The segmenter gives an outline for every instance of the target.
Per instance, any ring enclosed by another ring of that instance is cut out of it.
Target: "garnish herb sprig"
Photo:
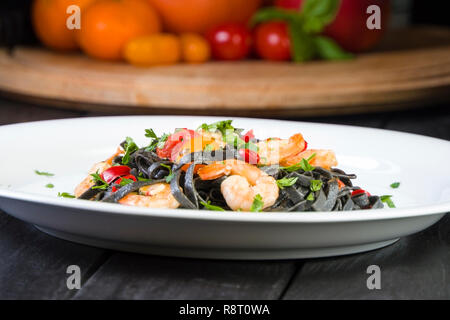
[[[202,201],[200,202],[206,209],[214,211],[225,211],[224,209],[218,206],[212,205],[211,206],[211,201],[206,202]]]
[[[257,194],[254,198],[251,208],[250,212],[262,212],[264,204],[264,203],[260,194]]]

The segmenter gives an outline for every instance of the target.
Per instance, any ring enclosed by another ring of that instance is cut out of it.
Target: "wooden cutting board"
[[[450,83],[450,33],[449,29],[421,28],[392,33],[378,51],[358,56],[355,60],[339,62],[316,61],[302,64],[284,63],[271,63],[263,61],[227,62],[215,62],[199,65],[182,64],[164,67],[138,68],[122,63],[113,63],[94,60],[80,54],[62,54],[39,48],[16,48],[10,55],[4,50],[0,52],[0,89],[3,93],[18,98],[65,108],[116,113],[166,113],[268,116],[288,116],[356,113],[410,107],[440,100],[448,102]]]

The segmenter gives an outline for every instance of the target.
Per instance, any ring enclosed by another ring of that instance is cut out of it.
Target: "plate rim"
[[[15,191],[0,186],[0,197],[16,200],[88,211],[94,211],[101,214],[114,214],[140,217],[144,216],[156,218],[167,218],[237,222],[270,223],[322,223],[327,222],[331,223],[394,219],[413,217],[446,213],[450,212],[450,201],[429,205],[412,206],[401,208],[386,208],[374,210],[366,210],[344,211],[337,214],[333,212],[272,212],[256,213],[248,212],[244,213],[231,211],[221,212],[207,210],[179,209],[158,209],[121,206],[116,204],[100,203],[88,201],[74,201],[74,199],[55,198],[48,196]],[[0,131],[15,127],[24,127],[74,121],[91,121],[102,120],[142,118],[186,118],[210,120],[223,120],[224,117],[212,116],[149,115],[113,116],[82,117],[46,120],[0,125]],[[386,129],[337,124],[321,123],[315,123],[303,121],[272,119],[237,117],[225,117],[229,119],[239,121],[265,121],[313,126],[330,126],[353,130],[377,131],[402,136],[412,136],[428,141],[450,145],[450,141],[418,134],[402,132]]]

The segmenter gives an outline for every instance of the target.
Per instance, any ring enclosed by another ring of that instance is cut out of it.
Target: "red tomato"
[[[283,22],[270,22],[258,25],[255,31],[255,44],[256,50],[259,56],[267,60],[282,61],[291,59],[291,46],[290,37],[288,31],[287,24]]]
[[[341,0],[341,5],[334,22],[326,27],[324,34],[334,39],[346,50],[354,52],[361,52],[369,50],[379,43],[386,29],[389,18],[390,8],[390,0]],[[376,29],[372,30],[368,29],[366,24],[369,16],[366,12],[367,8],[372,5],[378,5],[381,10],[381,30]],[[276,0],[276,6],[287,9],[300,9],[304,0]]]
[[[169,136],[162,149],[157,148],[156,152],[159,157],[174,160],[174,158],[178,153],[186,140],[189,140],[195,137],[197,134],[194,130],[183,129]]]
[[[253,129],[249,130],[245,135],[244,133],[243,140],[247,143],[251,140],[255,138],[255,136],[253,132]]]
[[[252,43],[250,30],[243,24],[232,23],[228,24],[223,24],[209,30],[206,35],[211,47],[212,54],[215,59],[222,60],[238,60],[246,58],[249,54]]]

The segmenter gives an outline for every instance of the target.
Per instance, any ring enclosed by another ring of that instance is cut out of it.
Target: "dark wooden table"
[[[450,216],[446,215],[440,222],[420,233],[403,238],[389,247],[371,252],[331,258],[275,261],[223,261],[175,258],[142,255],[111,251],[77,244],[53,238],[39,231],[32,226],[0,212],[0,299],[322,299],[450,299]],[[447,105],[399,112],[364,115],[301,119],[309,121],[356,125],[389,129],[416,133],[450,140],[450,113]],[[101,115],[46,108],[0,99],[0,125],[28,121]],[[67,277],[66,270],[69,265],[77,265],[81,268],[82,286],[80,290],[68,290],[66,284]],[[366,285],[369,265],[378,265],[381,270],[381,290],[369,290]],[[440,154],[438,149],[434,155],[423,155],[417,149],[417,157],[423,157],[424,164]]]

